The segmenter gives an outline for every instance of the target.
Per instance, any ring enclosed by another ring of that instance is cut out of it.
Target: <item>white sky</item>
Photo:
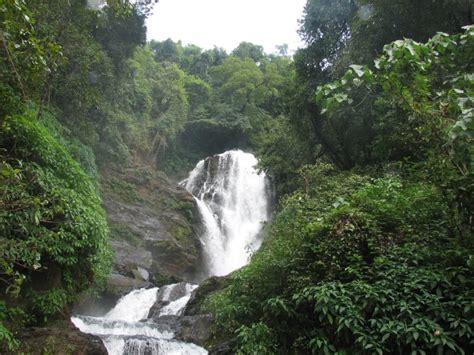
[[[276,45],[288,44],[291,53],[302,45],[297,33],[298,25],[297,21],[301,18],[306,0],[159,0],[147,22],[148,32],[148,40],[154,39],[160,41],[170,38],[174,41],[180,40],[185,44],[194,44],[204,49],[209,49],[215,46],[222,47],[230,52],[242,41],[251,42],[258,45],[262,45],[267,53],[274,53]]]

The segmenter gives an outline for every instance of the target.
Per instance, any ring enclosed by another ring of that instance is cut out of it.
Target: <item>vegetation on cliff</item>
[[[65,147],[39,122],[34,119],[35,111],[30,111],[24,114],[6,117],[2,122],[0,142],[2,163],[0,173],[1,217],[0,234],[1,256],[0,273],[4,292],[1,303],[3,308],[6,302],[15,308],[7,310],[6,315],[13,319],[0,319],[16,326],[22,320],[26,323],[40,323],[63,311],[79,292],[89,287],[91,283],[105,277],[110,259],[107,243],[108,230],[96,183],[71,156]],[[14,344],[8,331],[0,333]]]

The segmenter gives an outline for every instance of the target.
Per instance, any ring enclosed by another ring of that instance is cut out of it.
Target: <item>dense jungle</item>
[[[95,8],[85,0],[0,0],[0,354],[93,354],[92,336],[85,337],[68,321],[79,306],[100,301],[111,305],[129,291],[185,281],[199,283],[184,315],[208,315],[211,320],[205,337],[189,339],[215,354],[472,354],[474,347],[474,24],[473,0],[308,0],[298,26],[304,46],[292,54],[284,44],[267,54],[261,45],[243,41],[231,53],[219,47],[206,48],[171,40],[146,40],[146,21],[156,1],[110,0]],[[272,186],[272,218],[262,227],[262,247],[252,251],[249,264],[223,277],[201,273],[200,215],[192,195],[178,185],[199,161],[236,148],[254,154]]]

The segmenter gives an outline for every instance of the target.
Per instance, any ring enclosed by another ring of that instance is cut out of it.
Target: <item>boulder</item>
[[[149,279],[149,273],[147,270],[140,267],[137,267],[137,269],[133,269],[132,272],[135,277],[135,279],[144,281],[148,281]]]
[[[100,338],[93,335],[82,333],[69,321],[57,321],[50,323],[44,327],[39,327],[27,328],[20,333],[18,337],[21,342],[21,348],[13,352],[1,352],[5,354],[29,354],[33,355],[52,354],[97,355],[107,355],[107,351]]]
[[[228,355],[235,354],[235,349],[238,343],[238,339],[236,337],[225,342],[219,344],[209,349],[209,355]]]
[[[149,282],[135,279],[118,274],[111,274],[107,280],[107,291],[113,295],[119,296],[119,297],[124,295],[130,292],[135,289],[151,287],[153,285]]]
[[[180,328],[176,334],[176,338],[186,342],[191,342],[201,346],[204,346],[209,340],[211,336],[211,330],[214,320],[212,314],[200,314],[202,315],[188,316],[183,316],[180,320]]]

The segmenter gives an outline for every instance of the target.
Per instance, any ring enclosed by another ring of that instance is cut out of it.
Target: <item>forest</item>
[[[147,42],[145,21],[155,2],[116,0],[99,9],[89,7],[87,0],[0,0],[0,353],[20,349],[22,330],[71,316],[71,307],[82,290],[103,290],[114,258],[108,241],[114,235],[101,201],[106,177],[132,166],[147,166],[177,181],[183,178],[200,159],[235,148],[251,151],[259,158],[259,167],[272,179],[277,197],[274,217],[266,228],[262,248],[254,253],[249,264],[224,278],[197,306],[214,317],[212,344],[231,341],[236,354],[468,354],[474,349],[474,143],[474,4],[472,0],[307,0],[298,31],[305,44],[291,56],[284,45],[270,55],[258,44],[243,42],[230,53],[221,48],[205,49],[168,40]]]

